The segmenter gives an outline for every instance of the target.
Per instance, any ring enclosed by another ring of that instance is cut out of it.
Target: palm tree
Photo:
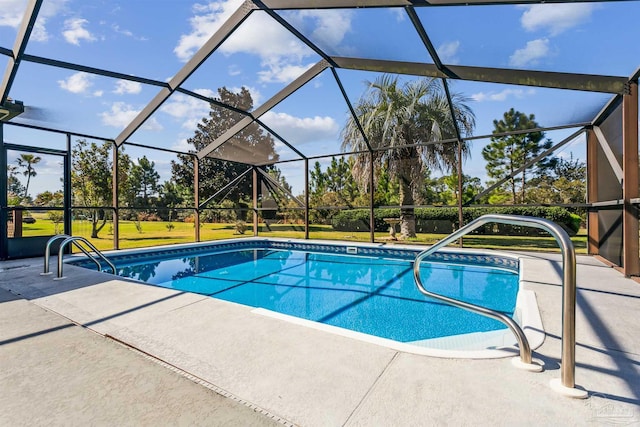
[[[401,210],[401,233],[403,238],[415,236],[414,194],[417,189],[417,183],[421,182],[426,168],[435,168],[448,173],[457,163],[457,143],[433,143],[444,139],[456,137],[456,124],[463,136],[471,134],[475,125],[475,115],[465,103],[467,99],[459,94],[451,94],[452,105],[456,118],[456,122],[452,119],[445,91],[439,80],[434,78],[423,78],[400,85],[398,76],[382,75],[373,82],[369,82],[368,90],[355,107],[356,116],[372,149],[372,153],[355,154],[356,161],[352,170],[355,179],[366,189],[372,166],[375,172],[386,166],[391,179],[398,179]],[[356,121],[351,117],[342,132],[342,149],[346,151],[369,151]],[[462,154],[466,157],[470,153],[468,144],[462,143]]]
[[[37,174],[33,166],[41,161],[41,157],[30,154],[21,154],[17,161],[19,167],[25,168],[23,175],[27,176],[27,181],[25,186],[24,195],[24,199],[28,199],[28,190],[30,182],[31,177],[35,177]]]

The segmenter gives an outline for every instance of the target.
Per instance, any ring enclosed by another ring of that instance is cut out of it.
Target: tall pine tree
[[[530,129],[536,129],[540,127],[533,114],[527,115],[512,108],[504,113],[502,120],[494,120],[494,129],[490,144],[483,148],[482,153],[483,157],[487,163],[485,167],[489,177],[497,181],[509,177],[506,183],[511,193],[511,200],[513,204],[526,202],[526,195],[528,180],[546,172],[556,163],[555,158],[545,159],[528,169],[526,168],[516,174],[515,172],[552,145],[552,141],[545,138],[544,132],[540,131],[502,136],[499,136],[506,132],[520,131]],[[528,170],[532,176],[527,176]]]
[[[199,162],[199,189],[200,199],[204,201],[248,169],[249,165],[274,162],[279,158],[275,150],[275,142],[272,136],[264,131],[258,124],[252,123]],[[216,140],[245,116],[232,109],[212,104],[208,117],[203,118],[193,136],[187,140],[195,154]],[[172,161],[172,177],[174,182],[184,188],[192,188],[194,180],[193,169],[193,156],[185,155],[178,155],[179,161]],[[253,100],[249,91],[243,87],[237,94],[223,87],[218,89],[219,101],[233,108],[249,112],[253,109]],[[249,202],[252,194],[252,182],[250,174],[226,193],[226,198],[234,202],[236,206]]]

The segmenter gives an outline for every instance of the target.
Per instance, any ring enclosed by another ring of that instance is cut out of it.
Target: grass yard
[[[140,231],[133,221],[119,221],[120,249],[125,249],[183,243],[191,243],[195,241],[194,223],[152,221],[140,222]],[[535,251],[560,252],[553,237],[502,236],[471,235],[464,238],[464,247],[475,248]],[[334,231],[330,225],[311,225],[309,235],[311,239],[348,241],[353,242],[370,242],[370,232],[354,232]],[[98,239],[90,239],[91,229],[91,222],[87,220],[74,220],[72,226],[72,234],[87,238],[100,250],[113,250],[113,224],[107,223],[101,231]],[[235,229],[235,224],[217,223],[205,223],[200,226],[201,241],[219,240],[232,238],[249,237],[253,235],[251,224],[247,224],[247,231],[243,234],[238,234]],[[293,224],[272,224],[268,227],[260,223],[258,235],[262,237],[272,237],[304,239],[304,226]],[[23,236],[52,235],[56,234],[55,225],[43,214],[34,214],[35,224],[23,224]],[[418,234],[417,238],[408,240],[398,240],[397,243],[408,244],[432,244],[447,236],[443,234]],[[577,253],[586,253],[586,230],[580,230],[579,234],[571,238]],[[375,232],[375,241],[393,243],[386,232]]]

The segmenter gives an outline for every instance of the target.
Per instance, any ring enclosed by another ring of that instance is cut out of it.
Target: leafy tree
[[[539,128],[534,115],[527,115],[512,108],[504,113],[502,120],[493,120],[494,128],[493,134],[497,135],[491,138],[491,142],[482,151],[483,157],[487,163],[486,168],[489,177],[498,181],[511,175],[506,184],[511,193],[511,204],[522,203],[526,202],[527,180],[527,169],[522,170],[517,176],[512,176],[515,172],[552,145],[552,141],[545,138],[544,132],[540,131],[503,136],[499,135],[508,132]],[[531,168],[532,178],[544,173],[554,166],[556,159],[552,157],[538,163]]]
[[[556,177],[563,177],[570,181],[577,181],[586,184],[586,164],[578,159],[574,159],[573,153],[570,153],[570,158],[568,159],[558,158],[558,161],[553,165],[552,170]]]
[[[277,181],[282,188],[283,189],[290,193],[292,193],[293,190],[290,184],[286,181],[286,177],[282,175],[282,171],[276,167],[270,167],[267,172],[269,176],[270,176],[276,181]]]
[[[334,207],[343,206],[352,207],[361,201],[361,194],[352,173],[352,168],[355,160],[352,156],[347,160],[343,157],[332,157],[330,164],[323,173],[319,162],[314,163],[314,167],[310,172],[310,202],[312,206],[329,206]],[[327,223],[338,211],[330,209],[321,209],[312,213],[312,222]]]
[[[63,191],[60,190],[53,193],[49,191],[46,191],[37,195],[33,203],[38,206],[43,206],[62,207],[64,202],[64,198]]]
[[[439,178],[436,184],[440,200],[444,205],[454,205],[457,203],[458,183],[458,173],[453,173]],[[468,176],[463,174],[462,197],[462,202],[463,204],[468,202],[477,194],[483,191],[480,178]]]
[[[22,153],[16,160],[19,167],[24,168],[23,175],[27,177],[27,180],[24,189],[24,199],[29,199],[28,190],[31,178],[37,175],[34,165],[38,163],[42,160],[41,157],[32,154]]]
[[[388,168],[382,167],[376,172],[378,177],[374,180],[377,182],[376,189],[374,196],[374,204],[377,206],[384,206],[399,205],[399,184],[397,179],[394,179],[389,175]]]
[[[157,212],[159,217],[166,221],[171,219],[180,217],[182,212],[182,219],[193,214],[183,211],[178,211],[174,208],[180,207],[184,207],[188,204],[186,200],[193,200],[193,192],[189,189],[170,181],[166,181],[158,187],[158,191],[159,195],[158,200],[158,207],[168,208],[170,209],[161,209]]]
[[[319,200],[326,191],[327,186],[325,173],[322,171],[320,162],[316,161],[312,170],[310,170],[309,193],[312,204],[313,206],[315,203],[315,201]]]
[[[7,187],[8,193],[10,198],[14,200],[16,204],[19,204],[21,195],[26,194],[25,188],[20,181],[17,176],[17,171],[18,167],[13,165],[7,165]]]
[[[61,225],[64,219],[64,212],[60,211],[48,211],[47,213],[47,217],[54,225],[54,234],[58,234],[62,233],[63,229],[62,229]]]
[[[91,221],[92,227],[91,238],[98,238],[99,233],[107,223],[109,216],[103,207],[112,205],[112,187],[113,183],[112,174],[112,144],[108,142],[99,145],[94,142],[89,143],[84,139],[79,139],[72,150],[72,169],[71,173],[73,205],[89,208],[96,208],[96,214],[91,214]],[[131,162],[129,156],[123,153],[120,147],[118,157],[119,182],[126,182]]]
[[[152,205],[155,201],[154,199],[157,195],[160,188],[159,179],[160,181],[160,175],[155,169],[155,162],[149,160],[144,156],[138,159],[137,164],[132,164],[129,179],[131,183],[130,185],[136,198],[135,203],[137,206],[148,207]]]
[[[489,204],[496,205],[513,204],[513,200],[511,192],[506,190],[503,188],[496,188],[489,194],[487,199]]]
[[[430,168],[448,171],[457,164],[457,144],[434,144],[433,142],[456,136],[456,124],[463,135],[470,135],[475,125],[474,115],[460,94],[451,94],[456,121],[451,116],[447,98],[439,79],[428,78],[411,81],[401,85],[397,76],[384,75],[369,84],[368,90],[355,107],[357,117],[373,150],[373,155],[368,153],[355,155],[356,160],[352,172],[362,188],[366,188],[370,169],[387,165],[389,176],[398,180],[401,211],[401,237],[415,237],[414,195],[417,187],[424,177],[424,170]],[[364,139],[354,119],[350,118],[343,132],[342,149],[357,151],[368,150]],[[463,143],[462,150],[465,157],[469,152],[469,146]]]
[[[568,160],[560,158],[550,171],[550,173],[542,175],[531,181],[532,188],[527,192],[527,202],[531,203],[546,204],[563,204],[584,203],[586,200],[586,166],[584,162],[573,158],[573,153]]]
[[[425,169],[421,180],[420,185],[416,186],[414,193],[415,202],[419,205],[442,205],[447,203],[442,200],[442,188],[440,188],[441,184],[438,179],[431,176],[431,172],[429,169]]]
[[[274,162],[279,158],[275,150],[275,140],[262,130],[255,122],[241,131],[230,140],[199,161],[199,190],[201,200],[205,200],[248,169],[248,164],[258,164]],[[202,119],[194,135],[186,141],[193,147],[193,152],[197,152],[206,147],[239,121],[244,116],[230,109],[211,104],[209,116]],[[179,160],[171,162],[173,182],[185,188],[193,187],[193,155],[178,155]],[[246,111],[252,111],[253,101],[250,93],[244,86],[237,94],[223,87],[218,90],[219,100],[225,104]],[[252,196],[252,181],[249,175],[230,190],[226,196],[238,206],[248,203]]]
[[[359,194],[358,186],[351,171],[356,158],[350,157],[347,162],[344,157],[340,157],[338,161],[333,156],[331,162],[326,171],[327,181],[327,187],[328,191],[334,192],[343,205],[352,207],[353,203]]]
[[[318,207],[327,206],[327,201],[325,197],[327,189],[327,178],[325,174],[322,170],[320,162],[315,161],[313,169],[310,170],[309,191],[309,201],[311,209],[310,212],[310,222],[319,224],[328,223],[331,212],[325,209],[317,209]]]
[[[169,181],[165,181],[160,187],[159,194],[160,192],[159,204],[164,207],[170,207],[168,206],[178,207],[182,207],[184,203],[191,195],[186,189],[173,182]]]

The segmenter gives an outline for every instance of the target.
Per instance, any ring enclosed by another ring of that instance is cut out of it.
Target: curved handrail
[[[60,234],[52,237],[48,240],[45,248],[44,265],[44,270],[42,275],[47,275],[52,273],[49,271],[50,263],[50,257],[51,247],[53,243],[57,240],[64,239],[71,237],[71,236],[64,234]]]
[[[98,270],[101,270],[101,266],[99,262],[83,247],[77,243],[79,241],[85,244],[99,257],[108,264],[108,265],[112,270],[113,274],[117,274],[117,270],[114,264],[109,260],[92,244],[86,239],[82,237],[78,236],[73,236],[67,238],[60,244],[58,258],[58,271],[57,278],[60,279],[63,277],[63,249],[67,244],[72,243],[83,252],[88,256],[88,258],[94,261],[98,267]]]
[[[446,237],[426,250],[418,254],[414,262],[414,277],[419,291],[426,295],[467,310],[496,319],[506,324],[516,336],[520,349],[520,356],[523,363],[531,363],[531,350],[527,339],[519,325],[512,319],[501,313],[482,307],[433,293],[425,289],[420,277],[420,263],[426,257],[446,245],[451,243],[472,231],[488,223],[500,223],[512,225],[520,225],[543,229],[551,234],[557,241],[561,250],[563,262],[563,298],[561,372],[561,382],[564,387],[571,388],[575,387],[575,316],[576,294],[576,259],[574,247],[566,231],[554,222],[541,218],[513,215],[488,214],[480,217]]]

